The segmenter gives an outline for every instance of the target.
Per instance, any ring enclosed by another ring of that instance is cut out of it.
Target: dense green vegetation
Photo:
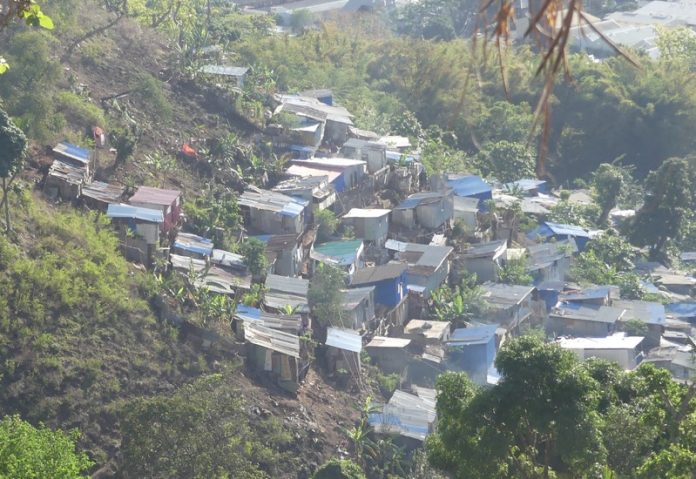
[[[65,434],[60,431],[54,431],[42,425],[37,428],[22,420],[17,416],[6,416],[0,423],[0,477],[7,478],[34,478],[57,479],[69,478],[74,479],[88,477],[83,474],[92,464],[84,453],[75,453],[75,443],[79,435],[76,431],[70,434]]]
[[[534,478],[581,478],[604,477],[611,471],[621,478],[690,478],[695,472],[693,427],[696,420],[696,387],[679,384],[673,380],[668,372],[647,364],[628,374],[614,364],[602,360],[578,361],[574,355],[531,335],[507,342],[496,358],[496,366],[502,376],[499,384],[489,389],[476,388],[464,374],[446,373],[438,378],[438,431],[426,441],[431,461],[459,478],[521,477]]]

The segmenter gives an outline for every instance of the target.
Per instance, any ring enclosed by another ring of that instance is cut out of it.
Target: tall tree
[[[624,169],[612,164],[602,163],[593,174],[593,181],[592,185],[595,202],[600,206],[601,212],[596,224],[601,225],[605,225],[608,219],[610,211],[616,206],[626,184],[626,177],[629,173]]]
[[[8,192],[8,184],[20,170],[27,147],[27,140],[24,134],[12,121],[4,110],[0,108],[0,177],[2,181],[3,197],[2,202],[5,208],[5,223],[7,233],[11,230]]]
[[[631,225],[631,241],[640,246],[649,246],[651,258],[666,260],[664,253],[665,247],[669,239],[679,239],[689,210],[694,205],[694,193],[693,182],[696,176],[686,160],[679,158],[672,158],[667,160],[655,171],[650,174],[646,181],[646,192],[643,206],[637,213]]]
[[[340,325],[343,314],[342,304],[343,298],[343,294],[341,290],[345,287],[345,280],[343,271],[335,267],[323,264],[320,264],[314,276],[310,281],[308,293],[308,299],[309,305],[315,317],[322,326]]]

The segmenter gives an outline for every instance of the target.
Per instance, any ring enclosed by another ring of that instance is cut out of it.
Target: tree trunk
[[[5,205],[5,214],[6,228],[6,232],[9,233],[11,229],[10,221],[9,206],[9,201],[7,189],[7,178],[3,176],[3,201]]]

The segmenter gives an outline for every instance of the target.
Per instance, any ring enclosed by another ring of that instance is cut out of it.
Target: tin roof
[[[367,164],[367,161],[345,158],[315,158],[317,157],[305,160],[293,160],[293,164],[313,168],[320,168],[325,167],[337,169],[343,169],[354,166],[363,166]]]
[[[300,359],[300,340],[297,335],[291,334],[278,330],[273,329],[250,322],[246,324],[244,330],[245,340],[255,345]]]
[[[238,204],[244,206],[255,209],[274,212],[283,216],[296,217],[302,213],[306,207],[308,203],[307,201],[272,191],[256,189],[254,190],[247,190],[239,197]]]
[[[439,202],[443,198],[449,196],[450,192],[421,192],[410,195],[394,208],[395,210],[406,209],[411,209],[422,205]]]
[[[92,181],[94,182],[83,184],[81,192],[82,196],[106,203],[117,203],[121,201],[125,188],[119,185],[115,185],[97,181]]]
[[[612,324],[621,319],[624,313],[625,309],[606,306],[587,305],[583,305],[576,303],[559,303],[559,305],[551,310],[550,315],[561,318],[566,317],[576,320],[583,320],[587,321],[608,323]]]
[[[326,345],[353,352],[358,353],[362,352],[362,338],[358,332],[353,330],[333,327],[329,327],[327,330],[327,334]]]
[[[84,164],[88,164],[90,159],[91,154],[89,149],[78,146],[70,143],[64,142],[60,142],[53,148],[53,152]]]
[[[534,286],[511,285],[500,283],[495,283],[487,282],[482,285],[483,293],[482,297],[493,306],[507,308],[518,304],[530,295],[534,289]]]
[[[259,309],[247,306],[242,304],[238,304],[235,313],[236,318],[246,323],[252,323],[273,329],[277,329],[296,332],[300,330],[302,320],[300,315],[283,315],[266,312]]]
[[[170,256],[170,262],[174,268],[183,274],[188,274],[192,270],[198,274],[193,284],[198,288],[205,288],[212,292],[220,294],[234,295],[237,289],[249,290],[251,286],[251,275],[246,272],[240,274],[227,271],[214,265],[210,267],[205,260],[179,255],[172,253]]]
[[[174,248],[175,248],[188,253],[198,254],[204,256],[211,256],[213,251],[213,242],[206,238],[190,233],[179,232],[176,237],[174,244]]]
[[[597,350],[602,349],[606,350],[625,349],[634,349],[643,342],[644,337],[640,336],[627,336],[623,333],[618,333],[610,336],[597,338],[582,337],[576,338],[562,338],[557,342],[561,348],[575,350]]]
[[[211,263],[225,267],[235,268],[242,270],[246,270],[247,266],[244,257],[241,255],[218,249],[212,249]]]
[[[389,279],[395,279],[400,277],[407,270],[407,265],[399,262],[393,262],[383,265],[358,269],[354,274],[351,281],[351,285],[370,284],[375,283]]]
[[[396,249],[398,252],[397,256],[399,260],[409,264],[409,272],[417,275],[433,273],[446,261],[453,250],[453,247],[424,245],[417,243],[409,243],[391,242],[388,240],[385,245],[387,249]]]
[[[342,291],[343,295],[342,305],[343,309],[347,311],[352,310],[359,306],[362,302],[369,298],[372,293],[373,295],[374,287],[372,286],[368,287],[354,288]]]
[[[326,178],[329,183],[333,182],[342,175],[342,172],[333,170],[325,169],[318,167],[310,167],[296,164],[292,164],[286,169],[285,174],[288,175],[303,178]]]
[[[87,176],[87,170],[83,167],[79,167],[57,159],[52,162],[48,175],[53,177],[60,178],[69,183],[74,184],[82,184]]]
[[[307,297],[309,285],[309,281],[301,278],[295,278],[276,275],[272,274],[267,274],[265,285],[267,290],[264,296],[264,304],[268,307],[275,309],[281,309],[286,306],[299,307],[302,312],[308,312],[308,304]]]
[[[368,343],[366,347],[369,348],[373,347],[376,348],[403,348],[407,346],[411,343],[410,339],[401,338],[397,338],[378,336],[374,336],[372,340]]]
[[[388,209],[376,209],[372,208],[370,209],[356,208],[352,208],[349,212],[345,214],[342,218],[346,219],[351,218],[380,218],[388,215],[392,211]]]
[[[456,329],[452,333],[447,343],[448,346],[452,347],[483,344],[486,344],[495,337],[498,325],[483,325]]]
[[[422,441],[424,441],[436,419],[436,402],[428,397],[420,397],[400,390],[396,390],[387,404],[383,406],[381,413],[370,413],[367,418],[370,424],[377,433],[396,434]]]
[[[168,206],[172,204],[181,196],[181,192],[178,190],[163,189],[145,186],[141,186],[137,190],[134,195],[130,198],[129,202],[134,203],[142,203],[159,205],[164,206]]]
[[[118,219],[134,219],[156,223],[163,223],[164,220],[162,211],[152,209],[137,207],[131,205],[121,204],[108,204],[107,217]]]
[[[247,67],[230,66],[214,65],[208,64],[210,65],[205,65],[200,68],[199,71],[206,74],[211,74],[227,76],[239,77],[244,75],[248,72],[249,68]]]
[[[507,244],[506,240],[498,240],[489,242],[474,244],[471,245],[463,252],[462,257],[467,258],[478,258],[490,256],[492,260],[493,260],[502,255],[507,249]]]

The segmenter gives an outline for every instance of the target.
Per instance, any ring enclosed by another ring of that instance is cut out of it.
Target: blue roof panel
[[[545,222],[545,225],[552,231],[554,235],[559,235],[568,236],[589,238],[589,232],[580,226],[563,224],[558,224],[549,222]]]
[[[90,150],[70,143],[62,142],[54,147],[53,151],[67,157],[83,163],[88,163],[90,158]]]
[[[450,176],[447,180],[448,186],[454,190],[455,195],[463,197],[480,195],[485,193],[489,193],[492,191],[492,187],[479,176],[471,175],[473,176],[464,176],[454,177]]]

